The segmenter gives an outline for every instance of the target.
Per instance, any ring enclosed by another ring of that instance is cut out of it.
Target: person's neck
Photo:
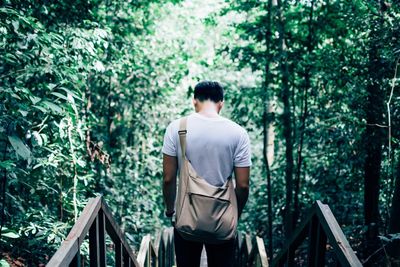
[[[217,110],[215,106],[209,105],[205,105],[207,106],[202,107],[202,109],[198,111],[198,113],[204,116],[209,117],[218,117],[219,115]]]

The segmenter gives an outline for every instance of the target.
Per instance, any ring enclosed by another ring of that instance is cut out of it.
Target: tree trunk
[[[286,200],[284,212],[284,222],[285,236],[287,240],[292,235],[293,207],[293,170],[294,166],[293,159],[293,149],[292,130],[290,98],[291,94],[289,84],[289,74],[287,60],[287,50],[285,40],[285,19],[283,16],[285,1],[278,0],[278,23],[277,23],[279,35],[279,61],[281,70],[282,84],[281,98],[284,108],[282,117],[283,131],[285,142],[285,154],[286,164],[285,171],[286,193]]]
[[[392,200],[392,204],[390,213],[389,230],[389,234],[400,234],[400,156],[399,156],[397,164],[396,179],[394,191]],[[392,267],[400,267],[400,240],[393,240],[388,249],[389,255],[390,253]]]
[[[380,175],[382,156],[382,148],[384,141],[385,134],[383,129],[373,125],[382,123],[383,119],[384,103],[384,93],[380,86],[382,79],[382,60],[379,55],[380,41],[379,35],[382,27],[382,15],[378,18],[371,19],[370,25],[371,29],[369,37],[369,49],[368,54],[369,58],[368,69],[368,82],[366,90],[367,95],[367,99],[365,107],[367,126],[364,136],[364,143],[366,155],[364,166],[364,214],[365,224],[367,228],[366,237],[366,256],[371,255],[378,247],[380,243],[378,239],[380,219],[379,205],[380,181]]]
[[[299,205],[299,195],[301,179],[301,171],[303,159],[302,154],[306,121],[308,114],[308,92],[311,87],[311,66],[312,62],[307,61],[305,65],[303,93],[302,105],[301,112],[301,123],[299,131],[299,140],[297,148],[297,165],[295,178],[294,201],[293,229],[295,227],[300,214]],[[310,56],[314,48],[314,45],[313,38],[314,40],[313,22],[314,0],[312,0],[310,10],[308,25],[308,39],[306,47],[307,47],[308,56]]]
[[[1,184],[1,205],[0,224],[0,238],[1,236],[3,227],[5,223],[5,219],[6,201],[6,197],[7,177],[7,170],[8,169],[4,168],[3,173]],[[5,162],[7,156],[8,144],[8,140],[4,140],[6,144],[4,145],[3,158],[3,162]]]
[[[268,10],[266,30],[265,37],[266,48],[266,52],[265,56],[266,58],[265,69],[264,78],[265,76],[264,85],[263,126],[263,157],[267,178],[267,186],[268,208],[268,254],[271,261],[273,253],[273,242],[272,229],[273,225],[272,206],[272,193],[271,182],[270,163],[268,159],[269,129],[271,121],[269,114],[270,109],[269,90],[269,85],[271,77],[270,73],[271,53],[270,49],[271,47],[271,37],[272,33],[271,28],[272,6],[272,0],[268,0]]]

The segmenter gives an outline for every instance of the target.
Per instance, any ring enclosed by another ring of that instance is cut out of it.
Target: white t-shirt
[[[211,118],[197,113],[192,113],[187,119],[186,155],[196,172],[208,182],[215,186],[222,186],[232,174],[234,166],[239,167],[246,167],[251,166],[251,154],[249,137],[245,129],[234,122],[221,116]],[[170,156],[176,156],[178,159],[178,165],[181,166],[181,150],[178,132],[180,119],[176,119],[169,124],[165,133],[162,152]]]

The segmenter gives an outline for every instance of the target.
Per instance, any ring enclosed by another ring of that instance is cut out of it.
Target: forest
[[[162,143],[166,127],[174,119],[192,112],[193,85],[202,80],[215,80],[224,85],[225,104],[221,114],[243,126],[248,132],[251,140],[252,162],[249,199],[240,220],[239,230],[263,237],[269,257],[274,257],[305,215],[308,208],[318,199],[329,206],[360,261],[366,266],[400,266],[400,62],[400,0],[124,0],[62,0],[58,1],[32,0],[3,0],[0,7],[0,266],[44,266],[59,247],[90,198],[103,195],[132,247],[138,249],[142,237],[167,225],[162,196]]]

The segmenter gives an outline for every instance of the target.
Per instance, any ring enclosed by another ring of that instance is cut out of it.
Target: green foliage
[[[379,14],[381,8],[373,1],[285,1],[282,9],[286,33],[286,55],[279,48],[279,26],[276,6],[272,6],[271,24],[268,24],[269,1],[124,1],[82,0],[50,2],[27,1],[5,1],[0,7],[0,163],[2,224],[0,245],[8,255],[25,258],[27,266],[45,263],[65,237],[89,198],[103,194],[132,245],[138,248],[142,236],[168,223],[163,216],[161,147],[165,128],[172,119],[191,111],[189,100],[197,80],[210,79],[222,81],[226,92],[226,103],[222,113],[245,127],[251,135],[253,160],[250,198],[241,219],[240,229],[267,237],[267,175],[263,159],[263,124],[266,119],[271,126],[272,150],[273,157],[271,161],[274,245],[279,246],[283,239],[283,220],[285,201],[285,145],[283,116],[281,56],[287,57],[292,122],[295,173],[300,167],[299,192],[299,214],[317,198],[329,204],[347,234],[359,235],[350,241],[357,246],[363,233],[363,166],[366,158],[364,135],[368,126],[366,118],[368,98],[367,86],[372,82],[378,83],[384,99],[388,98],[400,48],[399,6],[393,1],[386,1],[384,15]],[[395,90],[390,107],[392,122],[390,155],[386,140],[382,156],[380,200],[384,234],[393,192],[395,161],[399,148],[399,93]],[[382,67],[373,75],[369,72],[370,49],[374,44],[378,48]],[[381,110],[383,120],[374,124],[387,125],[387,110]],[[271,106],[265,118],[266,99]],[[297,161],[301,144],[302,163]],[[398,235],[383,235],[382,241]],[[3,259],[0,265],[9,266]],[[269,52],[265,45],[270,40]]]
[[[363,194],[364,164],[366,155],[364,134],[367,127],[380,127],[387,124],[387,111],[383,108],[378,110],[385,120],[367,126],[366,113],[371,107],[365,106],[368,102],[367,85],[372,81],[380,85],[380,91],[386,102],[392,76],[396,67],[395,63],[399,55],[399,45],[398,41],[399,27],[392,22],[399,17],[399,8],[396,3],[382,2],[385,6],[380,8],[377,1],[357,1],[350,4],[339,1],[311,1],[303,2],[283,1],[284,5],[282,9],[285,27],[285,37],[290,90],[292,95],[290,96],[293,131],[291,135],[294,146],[295,169],[301,168],[298,197],[301,211],[317,199],[329,204],[342,226],[349,227],[349,233],[359,233],[358,239],[353,239],[353,245],[359,246],[363,231]],[[236,43],[228,43],[222,51],[228,51],[233,59],[240,58],[239,68],[249,67],[254,71],[264,71],[263,76],[268,75],[268,87],[260,81],[251,91],[242,89],[233,100],[234,109],[232,116],[255,131],[253,137],[258,145],[262,143],[263,99],[267,98],[272,108],[268,117],[276,135],[274,152],[275,158],[271,166],[274,230],[274,243],[280,246],[285,202],[285,190],[284,169],[287,164],[285,154],[283,104],[280,99],[284,93],[282,89],[282,72],[279,60],[283,55],[279,48],[279,20],[277,16],[278,8],[272,1],[270,9],[267,1],[258,2],[250,1],[231,1],[231,6],[224,10],[223,14],[238,13],[245,14],[246,20],[236,22],[234,31],[241,36]],[[267,205],[265,171],[261,169],[255,172],[260,178],[252,178],[256,185],[253,192],[256,201],[250,202],[246,224],[248,229],[255,226],[266,238]],[[385,143],[383,155],[381,184],[382,194],[380,206],[384,221],[388,222],[388,208],[393,190],[394,171],[388,171],[388,164],[393,166],[393,157],[387,154],[387,145],[388,141],[393,145],[398,142],[399,135],[394,134]],[[382,61],[378,73],[370,74],[368,67],[370,56],[371,44],[376,45]],[[255,150],[255,157],[258,164],[263,165],[261,150]],[[399,104],[391,102],[391,117],[398,112]],[[369,37],[371,31],[378,29],[377,35],[371,41]],[[270,29],[268,29],[268,12],[272,12]],[[377,22],[382,14],[383,20],[379,29]],[[266,44],[270,37],[270,47],[268,52]],[[298,160],[299,156],[303,157],[300,166]],[[302,120],[305,113],[305,130]],[[267,63],[270,71],[265,73]],[[301,156],[298,149],[302,146]],[[389,188],[387,180],[392,182]]]

